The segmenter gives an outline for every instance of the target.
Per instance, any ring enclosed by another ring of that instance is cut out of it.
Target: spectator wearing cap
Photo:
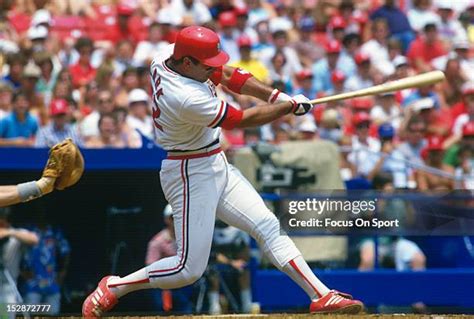
[[[239,33],[239,37],[242,36],[246,36],[251,39],[252,44],[253,43],[257,43],[258,41],[258,35],[255,29],[249,26],[248,19],[248,8],[244,6],[237,6],[239,7],[235,7],[234,11],[237,21],[236,25],[236,29]]]
[[[132,28],[132,24],[136,22],[131,19],[136,9],[129,4],[121,3],[116,6],[116,20],[115,27],[107,34],[106,39],[114,43],[118,43],[122,40],[129,40],[136,44],[139,40],[139,35],[134,32],[134,28]]]
[[[415,31],[419,33],[423,30],[424,26],[428,23],[432,23],[439,24],[440,17],[432,9],[432,0],[413,0],[413,6],[408,10],[407,15],[409,22],[411,26]]]
[[[378,129],[378,135],[381,142],[381,152],[377,161],[374,167],[368,175],[368,178],[371,182],[379,173],[391,173],[393,180],[393,184],[395,188],[408,188],[409,184],[409,177],[411,176],[411,172],[402,153],[397,149],[394,141],[395,135],[395,128],[389,123],[382,123]]]
[[[11,110],[12,107],[13,89],[8,83],[4,81],[0,81],[0,120],[7,116]]]
[[[92,67],[91,63],[91,56],[94,49],[92,39],[84,37],[78,39],[76,43],[75,48],[79,54],[79,58],[77,63],[69,67],[70,72],[72,79],[72,84],[77,88],[82,87],[86,85],[95,78],[96,74],[96,69]]]
[[[462,25],[456,18],[455,13],[453,9],[453,5],[452,1],[448,0],[441,0],[436,3],[438,18],[438,28],[441,39],[449,43],[454,44],[454,41],[458,40],[467,41],[467,33]]]
[[[410,75],[410,67],[408,61],[406,57],[401,55],[397,55],[397,56],[393,58],[392,62],[394,70],[394,73],[392,77],[393,80],[396,80],[404,78]],[[395,92],[396,101],[400,104],[409,96],[414,92],[414,89],[410,88]]]
[[[229,65],[231,66],[243,69],[249,72],[254,75],[254,77],[263,82],[268,83],[270,79],[269,78],[269,71],[267,67],[260,61],[256,59],[252,56],[252,42],[251,38],[243,34],[237,39],[237,44],[239,48],[240,59]]]
[[[444,163],[443,162],[444,153],[443,142],[441,138],[437,136],[432,136],[428,141],[427,146],[423,149],[422,153],[425,160],[424,161],[425,165],[438,169],[446,173],[454,174],[454,168]],[[418,190],[423,191],[436,191],[438,190],[449,191],[454,189],[454,180],[450,178],[421,170],[416,170],[415,175]]]
[[[269,67],[272,59],[277,51],[281,51],[284,55],[287,62],[284,67],[283,73],[291,77],[295,74],[299,72],[303,69],[297,53],[293,48],[288,45],[288,35],[287,31],[281,29],[277,29],[272,31],[273,47],[268,48],[261,51],[260,57],[265,65]]]
[[[329,38],[333,40],[335,40],[341,43],[342,42],[345,35],[346,34],[345,29],[347,25],[346,21],[340,16],[338,15],[334,15],[330,20],[327,27],[329,34]]]
[[[341,1],[339,8],[339,14],[347,24],[345,30],[347,34],[353,33],[354,34],[362,34],[363,31],[368,19],[367,13],[359,9],[355,9],[353,1]]]
[[[148,139],[153,140],[154,138],[154,128],[153,121],[152,117],[148,114],[150,100],[148,94],[144,90],[140,89],[133,89],[128,96],[128,104],[129,114],[126,119],[128,125],[131,129],[135,129]]]
[[[310,70],[306,69],[303,69],[303,70],[296,74],[297,84],[298,82],[298,87],[294,90],[294,94],[301,94],[309,98],[309,99],[313,99],[316,98],[317,93],[313,88],[312,82],[313,80],[313,75]]]
[[[47,125],[40,128],[36,136],[35,147],[42,148],[49,148],[67,138],[71,138],[77,146],[82,146],[82,141],[78,134],[77,127],[70,123],[71,115],[71,110],[67,101],[63,99],[56,99],[51,102],[50,107],[50,114],[52,121]]]
[[[425,122],[418,116],[414,116],[409,118],[406,126],[402,126],[402,130],[401,134],[404,137],[405,141],[400,144],[397,148],[409,162],[412,162],[419,165],[423,164],[421,153],[423,149],[426,145],[425,135],[427,130],[427,126]]]
[[[373,38],[362,45],[360,51],[364,54],[370,57],[371,63],[378,72],[386,76],[391,75],[394,71],[389,55],[388,46],[388,33],[389,35],[388,26],[386,20],[378,19],[372,22],[371,29]]]
[[[352,112],[346,112],[347,108],[340,111],[344,117],[345,121],[345,135],[354,135],[357,130],[354,120],[356,116],[361,113],[366,113],[370,115],[371,110],[374,105],[374,102],[372,98],[363,97],[359,98],[355,98],[349,101],[350,111]],[[376,137],[377,135],[377,128],[372,121],[370,121],[369,130],[369,136]]]
[[[238,36],[239,38],[239,33],[236,28],[237,23],[237,19],[234,11],[227,11],[220,14],[218,18],[218,22],[220,30],[219,34],[222,50],[226,52],[230,57],[229,61],[231,62],[238,61],[240,57],[237,42]]]
[[[462,97],[464,109],[464,112],[456,117],[453,124],[452,133],[456,136],[461,136],[464,125],[469,122],[474,121],[474,82],[466,82],[462,88]]]
[[[353,177],[360,177],[367,178],[369,174],[374,168],[378,159],[378,152],[380,152],[381,146],[380,142],[375,138],[369,136],[369,129],[371,124],[370,115],[366,112],[357,112],[352,119],[352,123],[355,128],[355,133],[352,137],[352,148],[347,159],[352,166],[352,173]]]
[[[338,70],[334,70],[331,74],[331,81],[333,88],[326,93],[330,95],[331,95],[343,93],[345,92],[344,83],[346,79],[345,75],[342,71]]]
[[[13,96],[12,103],[12,111],[7,116],[0,120],[0,146],[10,146],[29,147],[33,145],[35,136],[39,127],[37,118],[31,115],[29,111],[30,105],[27,95],[22,91],[18,91]]]
[[[51,24],[52,20],[52,16],[50,12],[46,9],[38,9],[40,10],[36,10],[32,17],[30,24],[31,27],[43,26],[47,28],[49,28]]]
[[[379,125],[383,123],[389,123],[395,130],[399,129],[401,124],[402,118],[400,107],[396,102],[395,97],[395,93],[389,92],[378,96],[378,103],[374,106],[370,112],[371,118],[376,125]]]
[[[202,2],[198,0],[174,0],[171,2],[172,14],[177,16],[182,19],[185,25],[202,25],[210,22],[212,18],[209,8]]]
[[[404,108],[414,103],[415,101],[426,98],[431,98],[434,102],[434,107],[438,110],[441,106],[440,99],[438,95],[435,91],[434,89],[434,85],[427,85],[429,86],[424,86],[414,90],[402,101],[402,107]]]
[[[313,87],[316,92],[321,92],[325,93],[329,92],[333,89],[333,85],[331,79],[331,73],[336,70],[340,70],[340,66],[341,64],[340,59],[341,47],[340,43],[334,40],[335,41],[329,41],[326,46],[326,57],[320,60],[313,64],[312,69],[313,77]]]
[[[371,62],[369,56],[361,52],[356,54],[354,59],[356,63],[357,67],[356,73],[347,79],[344,85],[346,91],[354,91],[374,86],[373,77],[371,73]]]
[[[141,41],[138,44],[134,52],[133,56],[133,60],[135,64],[140,65],[149,65],[155,56],[170,43],[162,39],[161,26],[158,22],[153,22],[149,27],[148,38],[147,40]]]
[[[7,57],[6,63],[9,65],[9,73],[3,77],[3,80],[13,87],[13,89],[17,90],[21,88],[21,81],[24,67],[27,61],[25,57],[21,54],[12,54]]]
[[[465,124],[462,129],[462,135],[455,140],[448,144],[446,140],[443,146],[447,147],[443,162],[455,168],[462,166],[462,162],[459,154],[462,149],[469,149],[474,152],[474,121],[470,121]]]
[[[427,125],[426,137],[429,137],[433,135],[442,136],[444,137],[448,135],[451,125],[451,118],[449,118],[449,114],[444,115],[439,109],[435,109],[435,104],[433,98],[422,98],[424,99],[417,100],[408,106],[408,109],[406,109],[406,117],[419,116]]]
[[[315,140],[317,137],[317,131],[318,129],[313,117],[307,116],[298,124],[297,129],[299,135],[297,139],[302,140],[308,141]]]
[[[41,52],[45,50],[45,43],[48,36],[48,28],[42,25],[38,25],[40,26],[31,26],[27,33],[28,38],[31,40],[32,44],[32,48],[33,52]]]
[[[324,48],[320,44],[315,41],[313,37],[316,27],[314,20],[310,17],[302,17],[298,23],[298,27],[297,31],[299,36],[297,40],[293,41],[290,45],[295,49],[301,62],[304,67],[311,67],[311,65],[324,56]]]
[[[22,82],[22,90],[27,97],[29,101],[29,110],[34,116],[38,117],[40,126],[45,125],[49,120],[48,113],[45,107],[44,102],[44,98],[41,94],[37,92],[36,87],[38,81],[41,75],[41,70],[34,62],[30,61],[25,67],[23,71]]]
[[[404,12],[397,7],[397,0],[386,0],[384,4],[372,12],[370,16],[370,20],[373,21],[379,18],[382,18],[386,20],[388,25],[391,37],[399,41],[402,45],[402,51],[406,52],[411,43],[415,38],[415,33],[414,33],[407,17]]]
[[[443,42],[439,39],[438,34],[436,23],[429,22],[424,26],[423,30],[423,34],[413,41],[408,49],[407,56],[412,66],[419,72],[426,72],[431,70],[434,68],[431,65],[432,60],[438,57],[445,55],[446,53]]]

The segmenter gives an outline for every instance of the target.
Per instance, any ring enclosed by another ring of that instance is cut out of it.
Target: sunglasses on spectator
[[[369,123],[362,123],[358,125],[355,127],[358,129],[368,129],[370,125]]]
[[[106,103],[110,103],[113,101],[110,99],[99,99],[99,101],[98,102],[102,104]]]

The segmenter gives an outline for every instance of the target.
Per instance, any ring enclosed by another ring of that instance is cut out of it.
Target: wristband
[[[238,68],[236,68],[233,72],[230,78],[227,86],[229,90],[230,90],[236,93],[241,94],[241,89],[247,80],[253,76],[252,74],[242,69]]]
[[[38,198],[42,196],[42,193],[36,182],[32,181],[33,182],[30,182],[19,184],[17,186],[18,191],[21,202],[25,202]]]

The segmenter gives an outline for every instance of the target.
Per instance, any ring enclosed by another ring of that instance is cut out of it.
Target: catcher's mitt
[[[51,177],[56,178],[55,185],[55,189],[62,190],[78,182],[82,175],[84,170],[84,159],[78,147],[69,138],[55,145],[49,150],[49,158],[43,173],[43,177]]]

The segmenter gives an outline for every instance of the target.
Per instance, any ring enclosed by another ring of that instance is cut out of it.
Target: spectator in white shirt
[[[373,22],[372,26],[372,30],[373,38],[362,45],[360,51],[366,55],[370,56],[371,63],[379,72],[387,76],[392,74],[395,71],[389,57],[389,53],[388,49],[387,40],[389,32],[388,27],[386,20],[382,19],[378,19]]]
[[[416,32],[421,32],[427,23],[433,23],[437,24],[440,19],[438,15],[431,10],[432,5],[431,0],[413,0],[413,8],[410,9],[407,14],[408,19],[411,26]]]
[[[133,57],[134,62],[138,65],[148,65],[156,54],[170,43],[166,41],[162,41],[161,36],[161,26],[158,22],[153,22],[149,27],[149,36],[148,40],[139,42],[135,50]]]
[[[207,23],[211,21],[212,17],[209,10],[207,6],[199,1],[195,0],[173,0],[171,5],[172,9],[170,13],[181,18],[184,21],[191,24],[202,25]]]
[[[467,41],[467,33],[459,21],[455,18],[452,6],[451,0],[446,0],[437,3],[437,11],[440,18],[437,25],[440,38],[452,44],[456,40],[458,39]]]
[[[400,106],[396,104],[395,95],[392,91],[379,96],[377,105],[373,107],[370,113],[371,118],[377,126],[383,123],[390,123],[397,131],[400,126],[402,118],[402,115],[400,111]]]
[[[152,117],[148,113],[150,101],[148,95],[144,90],[140,89],[134,89],[129,93],[128,97],[129,109],[129,113],[126,120],[129,127],[138,131],[144,136],[152,141],[154,136],[153,131],[153,121]]]
[[[347,79],[345,83],[345,90],[349,92],[370,87],[374,85],[374,83],[371,74],[371,62],[369,56],[361,52],[355,55],[355,60],[357,67],[357,73]]]

